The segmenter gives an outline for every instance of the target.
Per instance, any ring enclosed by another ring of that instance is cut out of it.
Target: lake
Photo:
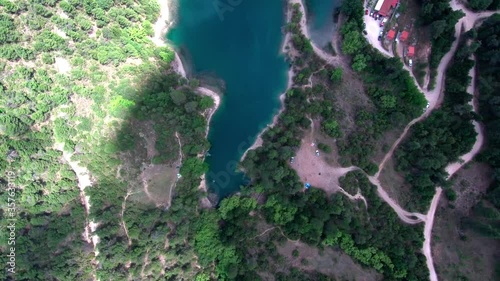
[[[237,163],[246,149],[251,146],[256,137],[278,111],[280,106],[279,95],[286,90],[288,65],[280,51],[283,38],[282,29],[285,23],[285,1],[255,0],[178,0],[177,25],[171,29],[167,37],[181,51],[181,55],[186,59],[191,76],[202,78],[206,76],[223,80],[225,85],[221,105],[211,121],[208,139],[212,145],[206,160],[211,167],[206,176],[210,192],[214,192],[221,198],[238,191],[241,185],[247,182],[241,172],[235,172]]]
[[[336,26],[333,20],[333,15],[335,8],[340,6],[341,2],[340,0],[305,0],[308,19],[308,26],[311,39],[318,47],[323,48],[327,47],[331,41],[333,34],[335,31]]]

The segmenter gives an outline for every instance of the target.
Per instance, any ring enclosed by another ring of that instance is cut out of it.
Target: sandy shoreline
[[[171,0],[158,0],[160,7],[160,15],[158,19],[155,23],[153,27],[154,31],[154,37],[151,39],[156,46],[161,47],[167,46],[167,45],[164,39],[166,34],[173,23],[173,20],[171,18]],[[207,124],[205,137],[208,137],[210,126],[210,122],[212,118],[214,113],[218,110],[221,102],[221,98],[219,94],[212,90],[204,87],[199,87],[195,90],[200,94],[211,97],[214,101],[214,105],[207,117]],[[173,47],[169,46],[175,53],[175,59],[172,65],[174,71],[183,77],[187,79],[187,74],[184,66],[180,57]],[[205,175],[203,175],[200,184],[199,189],[200,189],[206,192],[207,190],[205,178]]]

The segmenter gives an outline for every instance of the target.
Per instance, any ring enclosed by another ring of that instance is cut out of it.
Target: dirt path
[[[425,223],[424,228],[424,241],[422,251],[426,259],[426,263],[430,273],[430,281],[436,281],[438,280],[436,272],[434,266],[431,248],[432,233],[433,225],[435,214],[439,201],[442,191],[441,187],[438,187],[434,196],[432,200],[431,205],[427,214]]]
[[[347,192],[341,187],[339,185],[339,191],[351,200],[353,201],[358,200],[362,200],[364,203],[366,208],[368,208],[367,200],[364,197],[361,193],[359,189],[355,195],[352,195]]]
[[[479,152],[484,142],[484,132],[481,124],[477,121],[473,121],[474,127],[477,134],[476,140],[471,151],[461,156],[459,162],[452,163],[448,165],[445,169],[450,178],[454,174],[466,164],[472,160]],[[478,113],[478,92],[476,89],[475,81],[476,75],[476,68],[475,66],[470,70],[469,75],[472,79],[467,91],[473,98],[469,104],[473,107],[474,112]],[[475,56],[471,58],[476,62]]]
[[[148,248],[146,253],[144,257],[143,264],[141,268],[140,277],[141,275],[141,280],[145,280],[144,271],[146,267],[149,263],[149,248]]]
[[[178,160],[173,164],[177,167],[179,167],[182,165],[183,161],[182,144],[178,133],[176,130],[175,135],[175,136],[177,140],[179,148],[179,155]],[[172,200],[172,193],[175,188],[178,181],[180,179],[178,175],[176,179],[173,183],[172,182],[169,192],[168,201],[165,208],[167,210],[170,208]]]
[[[494,12],[473,13],[465,9],[462,5],[457,3],[456,0],[451,0],[451,6],[453,10],[463,10],[466,16],[459,20],[455,27],[455,39],[450,50],[442,59],[438,67],[435,89],[430,91],[424,91],[419,87],[426,97],[429,103],[429,109],[420,117],[410,122],[406,127],[403,133],[393,145],[380,164],[378,173],[371,179],[372,182],[378,182],[378,178],[388,159],[391,158],[395,150],[407,134],[412,125],[422,120],[428,116],[432,110],[440,105],[443,99],[445,73],[447,67],[458,47],[458,39],[462,31],[462,25],[465,32],[471,29],[478,20],[492,15]],[[409,214],[415,216],[420,220],[425,222],[424,231],[424,242],[422,251],[426,257],[426,261],[430,272],[430,280],[434,281],[438,280],[433,263],[431,248],[432,230],[434,218],[436,210],[442,190],[439,186],[437,188],[427,215],[423,217],[419,214]],[[474,145],[471,151],[461,157],[464,163],[452,163],[446,169],[449,175],[452,175],[475,156],[481,147],[484,139],[480,124],[474,123],[478,136]],[[402,220],[409,223],[415,222],[415,220],[409,220],[407,215],[402,217],[406,212],[390,198],[382,187],[378,184],[379,195],[394,209]],[[477,113],[475,89],[475,72],[474,68],[470,74],[473,80],[467,91],[474,96],[472,104]],[[416,86],[418,84],[412,74]]]
[[[127,238],[129,247],[131,246],[132,242],[130,238],[128,233],[128,229],[124,220],[124,212],[126,208],[126,202],[128,198],[132,193],[128,190],[126,195],[122,203],[121,218],[121,223]]]
[[[387,193],[380,183],[379,179],[375,176],[368,176],[369,181],[377,187],[377,191],[379,196],[394,210],[400,219],[406,223],[410,224],[414,224],[426,221],[426,217],[422,214],[418,213],[412,213],[405,210],[398,205]]]
[[[96,258],[99,254],[97,247],[98,242],[99,244],[99,238],[97,234],[91,235],[96,230],[97,224],[92,221],[89,221],[90,209],[91,206],[90,201],[90,197],[85,194],[85,189],[92,186],[92,183],[89,170],[85,167],[79,165],[79,162],[71,160],[73,153],[70,153],[64,150],[64,143],[55,143],[55,149],[61,151],[63,155],[63,159],[67,162],[76,175],[80,192],[80,198],[85,210],[85,221],[83,237],[88,244],[92,243],[94,255],[92,264],[97,266],[98,262]],[[97,279],[94,273],[92,278],[95,280]],[[96,268],[94,268],[94,272],[96,271]]]
[[[156,46],[161,47],[167,46],[165,39],[165,34],[167,33],[173,22],[171,18],[170,8],[171,0],[158,0],[160,7],[160,16],[153,26],[154,31],[154,35],[151,39]],[[221,99],[220,95],[210,89],[203,87],[199,87],[195,90],[203,95],[211,97],[214,101],[214,107],[207,113],[207,124],[205,137],[208,137],[211,119],[213,115],[218,109],[221,103]],[[187,74],[181,59],[177,52],[172,48],[175,54],[175,59],[172,65],[174,71],[184,78],[187,78]],[[199,189],[206,191],[207,190],[204,174],[201,179]],[[145,183],[145,192],[151,199],[151,195],[147,188],[147,183]],[[169,203],[167,207],[171,206],[169,201]],[[204,155],[199,157],[205,157]],[[182,165],[182,159],[180,165]],[[170,191],[172,193],[172,187]]]

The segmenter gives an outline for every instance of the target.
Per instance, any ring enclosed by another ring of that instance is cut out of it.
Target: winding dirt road
[[[461,10],[465,13],[465,17],[461,18],[455,26],[455,39],[450,49],[443,57],[437,69],[436,85],[434,89],[429,91],[422,89],[409,69],[405,66],[413,79],[415,84],[425,96],[429,104],[428,109],[419,117],[411,121],[405,128],[401,135],[392,146],[379,165],[379,170],[376,175],[372,177],[368,177],[371,183],[377,186],[377,190],[380,197],[391,206],[401,220],[410,224],[414,224],[424,222],[424,241],[422,251],[426,258],[426,262],[430,273],[430,281],[438,281],[432,258],[431,245],[432,231],[435,214],[443,188],[437,187],[429,209],[426,215],[418,213],[411,213],[401,208],[387,193],[381,185],[378,178],[386,163],[393,155],[395,150],[406,136],[412,126],[416,123],[421,121],[429,116],[433,110],[439,106],[443,99],[445,73],[450,61],[455,53],[458,46],[458,39],[462,33],[471,29],[477,21],[490,16],[497,12],[490,12],[474,13],[466,9],[455,0],[452,0],[450,4],[453,10]],[[447,170],[450,176],[462,167],[465,162],[470,161],[479,150],[483,142],[483,136],[481,128],[479,124],[475,123],[475,127],[478,134],[476,142],[472,150],[462,157],[464,163],[453,163],[448,166]],[[289,4],[298,4],[303,15],[300,23],[302,31],[307,38],[310,38],[307,28],[307,22],[305,10],[302,0],[290,0]],[[312,43],[314,52],[321,58],[330,64],[339,64],[339,58],[331,56],[316,46]],[[392,57],[392,55],[381,47],[373,38],[367,38],[371,45],[377,49],[386,56]],[[469,87],[469,93],[475,96],[475,86],[473,82]],[[475,80],[475,70],[470,75],[473,81]],[[370,23],[364,15],[367,26]],[[352,197],[344,191],[343,193]],[[473,110],[477,111],[476,106]],[[475,103],[473,100],[473,107]]]

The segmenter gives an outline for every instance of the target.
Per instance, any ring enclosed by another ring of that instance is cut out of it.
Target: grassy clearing
[[[410,205],[412,201],[411,192],[411,186],[406,182],[404,177],[402,174],[395,170],[394,158],[390,158],[386,163],[384,168],[380,174],[380,181],[382,185],[389,195],[392,198],[401,205],[405,209],[409,207],[412,209]]]
[[[348,280],[367,281],[382,280],[382,276],[373,269],[365,269],[357,263],[352,260],[353,259],[341,251],[330,248],[319,250],[319,249],[300,242],[295,243],[288,241],[282,245],[278,245],[277,249],[280,255],[284,256],[287,263],[292,267],[298,268],[305,271],[313,271],[322,273],[328,276],[333,277],[337,280]]]
[[[498,267],[497,262],[500,258],[498,250],[500,247],[500,241],[483,237],[469,229],[461,227],[462,222],[469,214],[472,208],[481,197],[481,193],[485,192],[490,183],[488,174],[491,172],[484,164],[478,163],[472,163],[469,167],[458,172],[454,179],[453,189],[457,192],[457,198],[453,203],[443,198],[436,214],[435,225],[433,231],[433,254],[437,272],[440,280],[498,280],[498,274],[494,270]]]

